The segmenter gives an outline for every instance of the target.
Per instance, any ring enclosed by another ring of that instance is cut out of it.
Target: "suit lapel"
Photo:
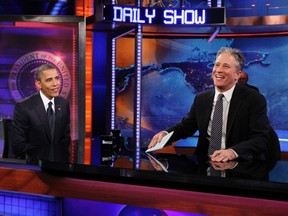
[[[57,137],[58,137],[58,133],[60,128],[59,127],[62,123],[61,118],[62,120],[63,111],[63,107],[61,101],[60,99],[59,101],[59,97],[55,97],[54,99],[55,105],[55,131],[54,138]]]
[[[241,87],[240,89],[238,85],[236,85],[234,90],[233,93],[232,98],[230,104],[228,116],[227,127],[227,132],[226,137],[229,137],[229,134],[231,130],[233,123],[237,115],[243,101],[241,94]]]
[[[61,111],[61,107],[59,103],[59,101],[57,97],[54,98],[55,106],[55,132],[54,136],[55,138],[58,130],[58,127],[61,122],[60,121]]]
[[[204,102],[204,105],[202,105],[202,110],[204,118],[203,121],[206,124],[203,124],[203,132],[206,133],[207,131],[208,126],[210,119],[211,114],[213,107],[213,102],[215,91],[210,91],[208,97],[208,101],[207,98]]]
[[[206,109],[207,112],[206,117],[207,115],[207,121],[209,124],[210,116],[211,118],[211,114],[213,107],[213,103],[215,92],[216,91],[212,91],[210,95],[209,96],[208,105],[208,109]]]
[[[43,125],[44,129],[46,134],[50,141],[51,139],[50,129],[49,125],[45,108],[43,104],[43,102],[40,96],[39,91],[38,94],[35,95],[35,99],[33,100],[34,104],[34,109]]]

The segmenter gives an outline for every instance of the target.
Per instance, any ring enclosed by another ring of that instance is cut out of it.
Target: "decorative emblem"
[[[59,56],[49,52],[43,51],[33,51],[35,52],[30,52],[20,57],[14,64],[10,72],[8,81],[9,85],[10,92],[15,101],[18,101],[31,95],[37,91],[35,84],[35,74],[36,70],[40,65],[45,64],[49,64],[54,65],[57,69],[61,77],[61,81],[60,94],[62,97],[67,98],[70,92],[71,88],[71,77],[69,69]]]

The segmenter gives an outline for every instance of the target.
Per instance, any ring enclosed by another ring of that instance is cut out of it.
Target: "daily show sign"
[[[96,10],[96,14],[99,22],[99,14],[101,14],[101,21],[116,22],[133,24],[154,25],[181,25],[204,26],[218,26],[226,24],[226,11],[224,7],[202,8],[164,8],[142,7],[137,7],[118,5],[101,5],[99,9],[99,4]]]

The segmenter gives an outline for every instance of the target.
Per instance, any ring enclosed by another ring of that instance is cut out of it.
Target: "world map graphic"
[[[213,87],[213,83],[211,77],[211,73],[215,58],[216,52],[203,51],[196,47],[188,58],[182,61],[176,61],[164,62],[157,64],[151,64],[143,65],[142,70],[141,123],[143,137],[152,137],[155,133],[168,127],[180,121],[186,115],[190,108],[196,94],[200,92]],[[249,50],[243,52],[246,58],[245,71],[249,71],[251,76],[251,83],[259,87],[260,91],[266,98],[268,105],[268,115],[272,125],[280,130],[287,130],[287,124],[288,118],[283,118],[283,116],[288,116],[285,106],[288,106],[287,98],[288,98],[287,87],[283,85],[278,76],[271,76],[266,78],[268,71],[275,62],[269,51]],[[117,127],[125,134],[130,135],[133,127],[133,102],[134,80],[134,65],[124,68],[117,68],[116,72],[117,106]],[[253,75],[253,71],[257,71]],[[256,83],[252,79],[257,81]]]

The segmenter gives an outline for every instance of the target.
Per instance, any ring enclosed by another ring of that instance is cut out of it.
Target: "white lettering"
[[[205,21],[206,11],[204,10],[202,10],[202,20],[200,15],[198,18],[198,12],[196,9],[195,16],[195,23],[198,24],[205,24],[206,20]]]
[[[137,8],[133,8],[133,21],[131,22],[136,23],[137,21],[136,19],[138,10]]]
[[[195,23],[194,16],[194,10],[188,10],[186,11],[185,12],[185,22],[186,20],[185,24],[194,24]]]
[[[132,18],[133,12],[131,8],[123,8],[123,22],[127,22],[125,21],[129,20],[129,22],[133,22],[133,16]],[[126,18],[127,16],[127,20]]]
[[[185,19],[183,12],[186,12],[182,10],[179,12],[182,14],[178,15],[177,14],[177,10],[175,10],[174,13],[175,13],[174,18],[174,24],[177,24],[177,20],[179,19],[182,25],[184,23],[184,19]]]
[[[182,24],[191,25],[195,24],[198,25],[202,25],[206,23],[206,11],[204,8],[202,11],[197,9],[193,10],[189,9],[185,10],[171,9],[165,9],[160,11],[163,12],[162,16],[159,16],[159,10],[152,8],[140,8],[113,6],[113,21],[118,22],[126,22],[144,24],[147,22],[149,24],[154,24],[154,19],[162,17],[162,20],[155,21],[159,24],[163,23],[167,25],[175,24],[173,25]]]
[[[164,24],[173,24],[173,10],[164,10],[164,15],[163,13],[164,19]]]
[[[145,24],[145,20],[141,20],[141,12],[140,8],[132,8],[122,7],[114,6],[113,9],[114,12],[113,21],[118,22],[125,22],[136,23],[140,23]]]
[[[145,20],[141,20],[140,14],[141,16],[140,9],[139,7],[138,12],[138,23],[145,23]]]
[[[145,15],[148,19],[148,23],[151,24],[152,24],[152,19],[155,18],[156,13],[154,8],[153,10],[152,8],[152,14],[149,14],[149,10],[147,9],[145,9]]]
[[[116,7],[113,7],[114,12],[113,21],[120,22],[123,20],[122,15],[122,8],[120,7],[114,6]]]
[[[163,17],[164,18],[163,23],[166,24],[185,24],[189,25],[194,24],[205,24],[206,21],[205,16],[205,10],[202,10],[202,16],[198,16],[198,10],[180,10],[181,14],[179,14],[179,9],[178,11],[176,10],[166,9],[168,10],[164,10]]]

